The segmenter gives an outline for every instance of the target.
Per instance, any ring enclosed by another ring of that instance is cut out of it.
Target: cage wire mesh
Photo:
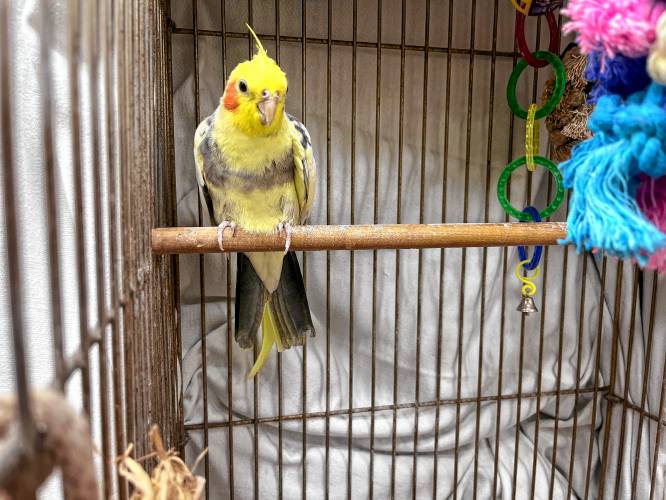
[[[0,488],[12,498],[30,498],[55,466],[61,473],[40,490],[41,498],[128,498],[128,488],[115,471],[114,458],[134,442],[140,455],[147,453],[148,427],[158,421],[169,446],[181,445],[182,419],[178,401],[178,334],[175,260],[151,255],[149,228],[175,224],[173,177],[168,16],[162,1],[7,1],[0,2],[2,117],[1,129],[3,222],[2,229],[2,353],[7,362],[0,367],[2,391],[17,394],[20,409],[16,425],[12,424],[16,404],[10,396],[2,400],[2,451],[0,463]],[[76,413],[89,417],[94,449],[85,440],[87,421],[77,425]],[[92,466],[98,487],[85,487],[84,474]],[[63,390],[69,403],[58,395]]]
[[[218,256],[180,256],[185,428],[192,456],[205,446],[212,450],[205,465],[210,495],[228,497],[385,497],[408,498],[648,497],[658,493],[658,436],[664,348],[655,319],[660,296],[656,278],[611,260],[576,256],[570,248],[548,248],[537,317],[526,319],[514,312],[518,286],[507,276],[516,257],[514,249],[460,249],[306,254],[301,257],[318,335],[300,351],[277,354],[255,381],[245,381],[242,374],[253,358],[235,346],[231,338],[233,266]],[[513,37],[514,11],[502,2],[352,1],[341,2],[172,2],[175,150],[179,225],[209,224],[197,194],[191,148],[192,129],[216,108],[226,77],[235,64],[253,55],[253,44],[243,23],[249,23],[290,78],[287,110],[303,121],[310,132],[319,164],[319,193],[311,223],[321,224],[473,222],[507,221],[492,193],[501,169],[520,149],[524,129],[510,115],[504,101],[504,86],[518,57]],[[537,174],[513,179],[511,200],[547,202],[553,190],[550,180]],[[537,102],[550,72],[541,71],[520,83],[521,100]],[[530,20],[530,39],[537,47],[547,36],[539,20]],[[553,219],[564,220],[564,208]]]
[[[205,446],[210,450],[201,467],[207,498],[664,498],[665,352],[664,283],[630,264],[590,255],[578,256],[567,246],[546,247],[537,303],[540,313],[526,317],[514,311],[521,294],[511,275],[516,248],[463,248],[306,253],[300,255],[317,334],[303,346],[273,356],[258,378],[244,379],[256,353],[243,351],[233,341],[234,263],[219,255],[156,256],[150,251],[151,228],[211,224],[198,199],[191,142],[197,124],[215,110],[230,70],[254,51],[244,23],[250,24],[290,78],[287,109],[309,127],[319,167],[318,195],[311,222],[319,224],[507,222],[493,192],[501,169],[522,149],[523,123],[514,121],[505,104],[504,86],[519,56],[514,43],[514,9],[505,1],[306,0],[193,1],[121,0],[16,3],[0,1],[0,66],[3,223],[2,232],[2,353],[14,362],[2,368],[2,391],[18,393],[19,426],[4,433],[0,469],[0,485],[6,486],[16,455],[30,466],[32,443],[45,439],[33,387],[49,384],[90,420],[100,495],[126,499],[131,492],[115,471],[113,458],[135,442],[138,456],[148,452],[147,432],[152,422],[161,425],[167,445],[182,449],[190,463]],[[513,177],[509,193],[514,204],[545,204],[554,190],[550,178],[524,172]],[[542,70],[522,79],[518,90],[522,102],[537,102],[550,71]],[[540,19],[529,18],[528,35],[534,47],[548,39]],[[59,487],[53,484],[43,495],[51,499]],[[552,220],[565,219],[565,207]]]

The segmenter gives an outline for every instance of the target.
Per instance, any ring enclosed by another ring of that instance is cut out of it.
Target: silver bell
[[[530,296],[523,296],[521,301],[516,310],[521,312],[524,314],[536,313],[538,310],[532,297]]]

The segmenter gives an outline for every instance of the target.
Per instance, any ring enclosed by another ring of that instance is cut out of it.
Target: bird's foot
[[[277,226],[277,230],[279,234],[284,233],[286,238],[285,248],[284,253],[285,255],[289,252],[291,244],[292,234],[293,230],[291,224],[287,222],[282,222]]]
[[[218,233],[217,237],[219,246],[221,251],[225,251],[223,243],[224,243],[224,232],[226,228],[231,228],[232,232],[232,239],[235,235],[237,224],[234,222],[224,220],[218,227]]]

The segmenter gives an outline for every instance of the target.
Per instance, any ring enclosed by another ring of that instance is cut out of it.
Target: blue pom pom
[[[585,73],[586,80],[595,83],[588,99],[589,103],[596,103],[600,97],[611,94],[615,94],[625,98],[634,93],[643,90],[649,85],[651,80],[646,70],[646,57],[638,58],[629,58],[621,54],[611,59],[603,56],[600,52],[593,52],[588,57],[588,63]]]
[[[647,263],[648,255],[666,246],[666,236],[644,217],[636,201],[638,178],[641,173],[654,177],[666,176],[666,155],[664,137],[666,126],[666,87],[653,83],[644,91],[633,94],[624,101],[617,96],[611,95],[600,97],[589,122],[589,127],[595,136],[573,148],[571,160],[560,164],[565,186],[574,189],[570,199],[567,243],[574,243],[578,250],[602,249],[611,255],[627,258],[634,258],[642,265]]]

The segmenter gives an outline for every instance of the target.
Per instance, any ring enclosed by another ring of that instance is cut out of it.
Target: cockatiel
[[[235,339],[243,349],[254,345],[260,323],[262,327],[262,344],[260,353],[247,378],[253,377],[262,368],[275,342],[279,351],[295,345],[303,345],[306,334],[314,337],[314,329],[300,269],[295,253],[289,251],[292,225],[303,224],[308,217],[315,194],[316,172],[310,137],[304,125],[286,113],[284,107],[288,84],[285,74],[273,59],[269,57],[253,30],[247,26],[256,42],[257,51],[251,60],[238,64],[230,74],[218,108],[198,126],[194,139],[194,153],[200,190],[208,208],[211,219],[218,225],[219,248],[224,249],[224,230],[229,227],[234,234],[237,226],[247,231],[261,233],[278,232],[287,235],[285,252],[268,252],[238,253],[235,310]]]

